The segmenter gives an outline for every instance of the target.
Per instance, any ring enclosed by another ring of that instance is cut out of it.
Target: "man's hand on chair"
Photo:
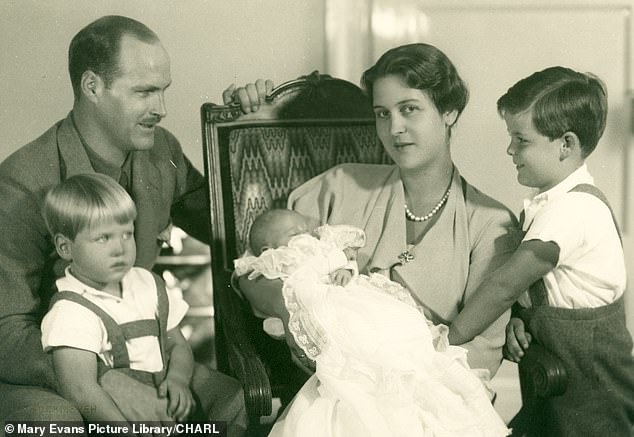
[[[249,83],[242,87],[238,87],[234,84],[231,84],[228,88],[224,90],[222,95],[224,104],[234,103],[235,102],[240,103],[241,108],[244,113],[256,112],[263,103],[266,96],[270,94],[274,86],[273,82],[270,80],[257,79],[255,83]]]

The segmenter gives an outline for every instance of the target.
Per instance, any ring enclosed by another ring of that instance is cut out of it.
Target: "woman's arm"
[[[282,281],[279,279],[270,280],[262,276],[256,278],[252,280],[248,279],[246,274],[238,278],[238,284],[243,295],[249,302],[252,308],[257,315],[264,317],[277,317],[284,321],[285,325],[288,323],[289,314],[284,303],[282,292]]]
[[[285,336],[285,340],[292,353],[292,359],[298,363],[302,368],[313,368],[314,364],[297,344],[288,326],[290,315],[285,305],[282,293],[282,281],[278,279],[274,280],[270,280],[260,276],[253,280],[249,280],[245,275],[238,279],[240,288],[244,296],[250,303],[255,313],[262,317],[276,317],[282,320],[284,326]]]
[[[59,382],[59,390],[60,394],[82,412],[83,417],[89,422],[106,421],[126,422],[126,419],[112,399],[101,387],[97,381],[97,357],[95,353],[79,349],[67,347],[58,347],[52,351],[55,371]]]
[[[482,332],[512,306],[522,293],[529,288],[531,284],[541,278],[555,267],[559,256],[559,251],[556,243],[532,240],[522,243],[509,260],[499,268],[481,284],[467,302],[464,308],[452,322],[449,332],[449,340],[451,344],[460,344],[469,341]]]

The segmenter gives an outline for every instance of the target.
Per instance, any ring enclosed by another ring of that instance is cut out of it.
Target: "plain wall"
[[[161,124],[176,135],[190,159],[199,169],[203,169],[200,118],[200,105],[207,101],[221,104],[221,92],[232,82],[242,85],[261,77],[273,79],[276,84],[324,68],[324,1],[267,0],[0,0],[0,162],[22,145],[36,138],[58,120],[65,117],[72,106],[72,92],[67,70],[67,50],[71,39],[82,27],[100,16],[112,14],[125,15],[142,21],[157,33],[170,55],[173,83],[166,95],[168,116]]]

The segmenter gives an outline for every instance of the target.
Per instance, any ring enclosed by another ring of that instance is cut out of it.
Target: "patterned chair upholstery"
[[[237,253],[241,253],[245,250],[250,226],[255,218],[266,209],[275,208],[285,208],[288,195],[294,188],[316,175],[337,164],[348,162],[378,163],[387,161],[382,148],[377,140],[373,125],[361,124],[338,126],[329,125],[319,126],[262,126],[234,129],[230,132],[228,140],[230,151],[228,156],[231,178],[231,193],[233,204],[234,235]]]
[[[231,280],[234,259],[245,251],[250,224],[264,209],[285,207],[287,197],[292,190],[314,176],[335,165],[346,162],[390,163],[375,133],[374,116],[365,96],[358,87],[351,83],[315,73],[284,84],[274,89],[268,101],[257,113],[243,114],[237,105],[223,106],[204,103],[201,109],[206,175],[208,179],[211,207],[212,270],[214,291],[216,356],[219,370],[236,377],[243,383],[247,410],[252,421],[256,424],[260,416],[272,414],[272,397],[280,397],[284,406],[307,379],[307,375],[291,362],[289,350],[284,341],[274,340],[262,332],[262,320],[254,317],[248,305],[232,287]]]

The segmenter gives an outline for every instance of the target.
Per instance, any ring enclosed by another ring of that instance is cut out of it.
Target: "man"
[[[161,241],[168,239],[172,222],[193,236],[204,241],[208,240],[208,204],[203,177],[183,154],[180,144],[172,134],[157,125],[167,115],[164,94],[171,82],[169,57],[155,33],[140,22],[122,16],[105,16],[86,26],[72,39],[69,50],[69,71],[74,94],[73,108],[67,117],[54,125],[39,138],[16,151],[0,165],[0,229],[5,230],[0,245],[0,420],[81,420],[79,412],[55,393],[57,383],[49,357],[42,350],[40,339],[40,321],[47,308],[55,280],[63,271],[64,266],[47,234],[40,210],[43,197],[49,188],[76,173],[96,172],[106,174],[119,182],[132,196],[138,208],[135,235],[137,250],[136,265],[151,268],[158,254]],[[218,420],[235,421],[237,429],[245,426],[242,392],[237,381],[216,372],[211,376],[218,380],[212,402],[218,407]],[[165,417],[147,417],[158,421]]]

